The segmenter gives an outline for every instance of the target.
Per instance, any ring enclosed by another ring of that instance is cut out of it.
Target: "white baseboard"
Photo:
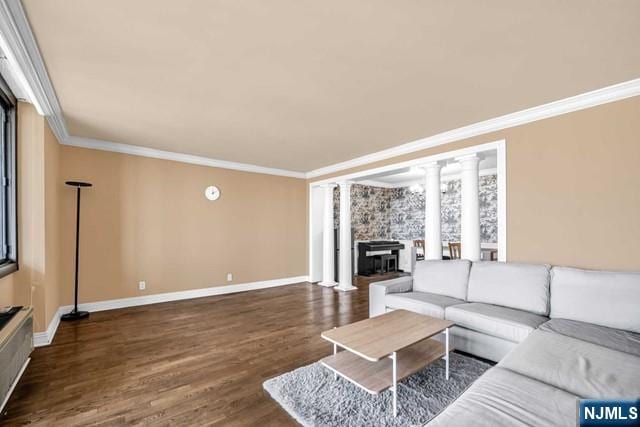
[[[263,289],[274,287],[299,283],[308,281],[308,276],[297,276],[296,277],[220,286],[197,289],[125,298],[86,303],[81,303],[78,308],[85,311],[94,312],[152,304],[189,299],[234,293]],[[72,310],[73,306],[62,306],[58,310],[45,332],[40,332],[34,333],[34,346],[39,347],[51,344],[59,324],[61,315]]]
[[[56,332],[60,322],[60,317],[64,312],[63,307],[60,307],[55,314],[50,322],[48,327],[46,331],[42,332],[35,332],[33,336],[34,344],[35,347],[38,347],[50,345]]]

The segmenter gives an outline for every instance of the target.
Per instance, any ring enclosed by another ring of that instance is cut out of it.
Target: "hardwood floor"
[[[319,337],[322,331],[366,318],[368,314],[368,282],[382,279],[357,277],[358,290],[344,293],[306,283],[255,291],[94,313],[85,321],[61,324],[52,345],[34,350],[30,364],[0,418],[1,425],[18,425],[25,424],[67,426],[86,425],[297,425],[263,390],[262,384],[266,379],[314,362],[331,353],[333,347]]]

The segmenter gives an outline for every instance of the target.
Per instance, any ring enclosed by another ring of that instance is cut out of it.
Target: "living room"
[[[0,207],[0,424],[5,425],[427,425],[431,426],[592,425],[600,409],[619,425],[636,425],[640,387],[640,191],[640,120],[640,5],[636,2],[464,2],[382,3],[138,2],[3,0],[0,4],[0,105],[3,117]]]

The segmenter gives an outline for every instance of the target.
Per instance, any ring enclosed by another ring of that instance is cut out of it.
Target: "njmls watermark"
[[[640,399],[630,400],[607,400],[585,399],[579,402],[579,427],[601,426],[640,427]]]

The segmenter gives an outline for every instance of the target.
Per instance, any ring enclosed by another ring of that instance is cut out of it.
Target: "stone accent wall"
[[[391,232],[391,239],[396,240],[406,240],[423,239],[425,234],[425,194],[422,186],[419,191],[413,191],[408,187],[392,188],[390,224]]]
[[[351,207],[352,225],[355,240],[387,240],[391,238],[390,224],[391,202],[390,194],[392,189],[354,184],[351,187]],[[339,207],[340,203],[339,194],[339,187],[334,189],[334,224],[337,229],[339,226]]]
[[[352,224],[356,240],[380,240],[384,239],[401,240],[412,240],[424,238],[425,200],[424,188],[413,192],[410,187],[396,188],[391,189],[353,184],[351,196]],[[497,175],[480,176],[479,186],[481,242],[497,243]],[[442,196],[442,241],[460,241],[460,224],[461,184],[460,180],[446,181],[447,190]],[[339,228],[339,187],[334,192],[334,225]]]

